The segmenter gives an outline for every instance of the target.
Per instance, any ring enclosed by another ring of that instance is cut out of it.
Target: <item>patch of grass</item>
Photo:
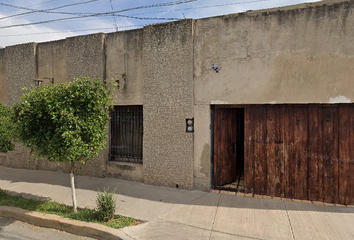
[[[1,189],[0,190],[0,206],[5,206],[16,207],[31,211],[35,211],[49,214],[53,214],[72,219],[81,221],[98,223],[114,228],[120,228],[135,225],[142,223],[132,218],[115,215],[114,218],[107,222],[101,221],[97,219],[96,211],[88,208],[80,209],[75,213],[73,212],[72,207],[52,201],[45,201],[25,198],[20,195],[12,195]]]

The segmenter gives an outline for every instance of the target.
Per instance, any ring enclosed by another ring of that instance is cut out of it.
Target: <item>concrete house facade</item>
[[[15,104],[21,95],[21,87],[32,85],[35,78],[54,78],[54,83],[62,83],[75,77],[88,76],[95,78],[119,80],[120,90],[114,100],[117,114],[108,131],[107,149],[85,166],[77,166],[77,173],[99,177],[110,176],[166,186],[205,190],[220,188],[244,176],[246,192],[268,195],[349,204],[354,202],[353,186],[354,154],[350,146],[354,139],[353,123],[354,75],[354,1],[324,1],[319,3],[304,4],[195,20],[189,19],[145,27],[140,29],[114,33],[80,36],[52,42],[23,44],[0,49],[0,101],[10,105]],[[27,150],[18,145],[15,151],[0,155],[0,164],[4,166],[58,171],[67,171],[67,165],[31,158]],[[128,148],[135,153],[129,156],[122,153]],[[119,120],[133,121],[135,125],[127,125]],[[192,132],[187,131],[189,124],[193,125]],[[133,134],[139,137],[129,138]],[[119,145],[124,140],[125,145]]]

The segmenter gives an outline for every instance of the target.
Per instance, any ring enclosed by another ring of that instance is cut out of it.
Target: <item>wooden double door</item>
[[[263,195],[346,204],[354,204],[354,104],[333,104],[329,105],[313,104],[301,105],[249,105],[238,108],[219,106],[214,108],[214,127],[213,131],[214,147],[213,161],[214,173],[214,187],[218,187],[235,180],[240,169],[244,171],[245,185],[246,192]]]

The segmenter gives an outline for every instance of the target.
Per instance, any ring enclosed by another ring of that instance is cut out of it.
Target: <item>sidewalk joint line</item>
[[[296,239],[293,229],[290,218],[287,207],[285,201],[283,201],[287,216],[288,220],[292,235],[292,239],[295,240]]]
[[[172,221],[160,218],[157,218],[157,220],[159,220],[175,224],[186,226],[193,228],[204,230],[210,231],[209,230],[209,229],[201,227],[195,226],[188,224]],[[216,232],[228,235],[241,237],[256,240],[265,240],[265,239],[254,237],[248,236],[237,234],[225,232],[217,230],[213,230],[213,232]],[[131,226],[134,227],[136,226]],[[147,221],[146,223],[148,223]]]
[[[213,220],[211,229],[210,231],[209,240],[211,239],[211,237],[213,230],[215,222],[216,217],[219,207],[220,202],[221,200],[221,196],[223,195],[219,194],[219,199],[217,205],[217,206]]]

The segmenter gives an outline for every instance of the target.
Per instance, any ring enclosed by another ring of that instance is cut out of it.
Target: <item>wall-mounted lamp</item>
[[[186,119],[186,131],[187,133],[191,133],[194,132],[194,120],[193,118],[191,119]]]
[[[219,68],[217,66],[216,68],[214,64],[212,64],[212,69],[216,71],[217,74],[219,72]]]
[[[37,78],[33,80],[36,86],[42,85],[44,80],[48,80],[51,84],[54,84],[54,78],[50,78],[44,77],[42,78]]]

